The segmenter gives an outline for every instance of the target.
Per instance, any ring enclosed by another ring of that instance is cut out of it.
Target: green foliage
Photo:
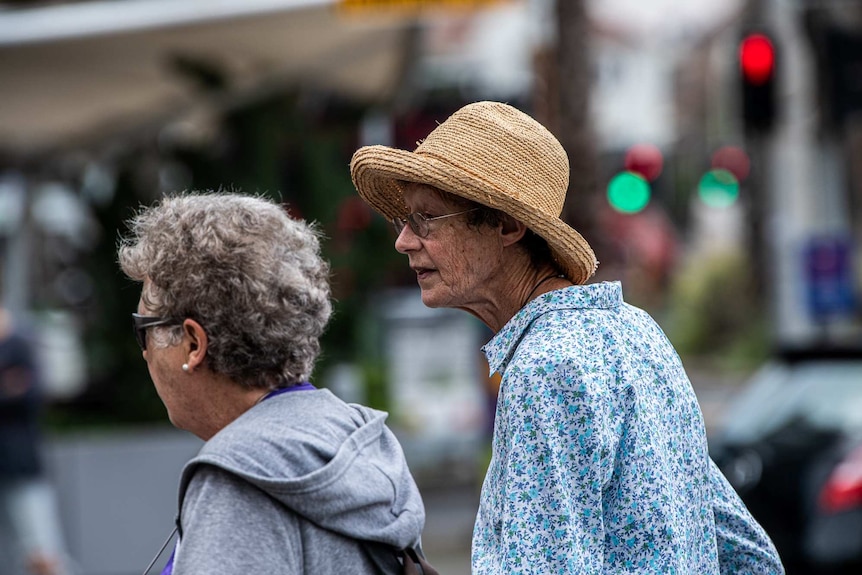
[[[218,137],[207,144],[166,147],[152,140],[119,160],[119,176],[113,202],[93,209],[104,233],[86,265],[98,291],[86,313],[85,343],[91,374],[87,391],[71,403],[53,405],[47,421],[54,429],[85,426],[101,428],[119,423],[166,422],[165,409],[152,386],[147,369],[131,334],[129,314],[136,309],[141,286],[125,278],[116,262],[116,241],[138,205],[152,203],[160,195],[157,173],[160,165],[180,166],[191,175],[191,190],[227,189],[266,195],[284,203],[293,215],[316,222],[324,235],[323,254],[331,263],[335,311],[321,343],[323,351],[315,373],[323,373],[331,365],[342,361],[359,364],[366,381],[367,403],[380,408],[387,408],[386,381],[374,341],[361,333],[373,291],[402,267],[392,246],[393,238],[387,223],[357,198],[348,170],[362,110],[344,103],[323,101],[301,102],[296,95],[282,92],[226,113],[221,120]]]
[[[93,207],[93,213],[103,233],[85,263],[87,271],[93,279],[94,294],[83,315],[85,329],[84,342],[86,360],[89,370],[87,387],[83,395],[70,402],[51,405],[46,415],[46,424],[53,430],[72,427],[105,427],[121,422],[135,423],[166,420],[165,409],[154,390],[146,366],[131,331],[131,315],[137,308],[140,292],[140,285],[126,278],[117,264],[116,252],[118,237],[125,232],[124,224],[143,200],[138,190],[135,163],[123,165],[119,173],[113,202]]]
[[[381,410],[388,411],[392,410],[389,394],[386,372],[382,362],[365,360],[361,363],[362,371],[366,387],[366,396],[365,403],[370,406]],[[397,414],[392,414],[392,418],[397,418]]]
[[[746,370],[760,364],[767,356],[770,347],[767,318],[764,307],[755,295],[750,264],[744,253],[728,252],[701,258],[695,258],[677,274],[672,286],[666,331],[680,354],[685,357],[695,357],[725,369]]]

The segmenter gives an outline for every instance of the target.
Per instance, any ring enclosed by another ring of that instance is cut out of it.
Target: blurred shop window
[[[381,327],[382,356],[387,380],[393,428],[404,444],[408,462],[422,480],[473,480],[480,471],[481,458],[487,438],[488,415],[485,385],[487,373],[481,373],[481,362],[477,361],[484,333],[478,320],[454,310],[426,308],[417,288],[389,290],[380,299],[376,307]]]

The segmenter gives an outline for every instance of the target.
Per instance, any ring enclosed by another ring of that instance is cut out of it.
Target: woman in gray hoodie
[[[319,340],[331,313],[328,264],[320,257],[318,236],[310,224],[290,218],[281,206],[262,198],[220,193],[192,193],[167,198],[130,220],[131,234],[118,246],[119,264],[128,277],[144,284],[133,326],[151,377],[172,423],[206,441],[200,453],[184,467],[179,488],[178,540],[162,574],[258,574],[383,573],[402,571],[394,550],[418,546],[424,523],[424,507],[397,440],[385,424],[386,414],[363,406],[346,404],[324,389],[316,389],[308,380],[319,351]]]

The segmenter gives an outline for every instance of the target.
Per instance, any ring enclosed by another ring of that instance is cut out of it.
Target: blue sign
[[[853,281],[852,258],[852,243],[848,236],[814,238],[808,241],[804,251],[808,307],[811,314],[818,318],[851,314],[855,312],[856,306]]]

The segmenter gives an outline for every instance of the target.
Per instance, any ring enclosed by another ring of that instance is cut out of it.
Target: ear
[[[183,335],[183,344],[188,366],[190,372],[196,368],[201,367],[205,359],[208,345],[208,340],[206,332],[199,323],[192,319],[188,318],[182,323]]]
[[[501,224],[501,237],[504,247],[507,247],[516,243],[522,239],[526,233],[527,227],[520,221],[508,215],[504,215],[504,218]]]

